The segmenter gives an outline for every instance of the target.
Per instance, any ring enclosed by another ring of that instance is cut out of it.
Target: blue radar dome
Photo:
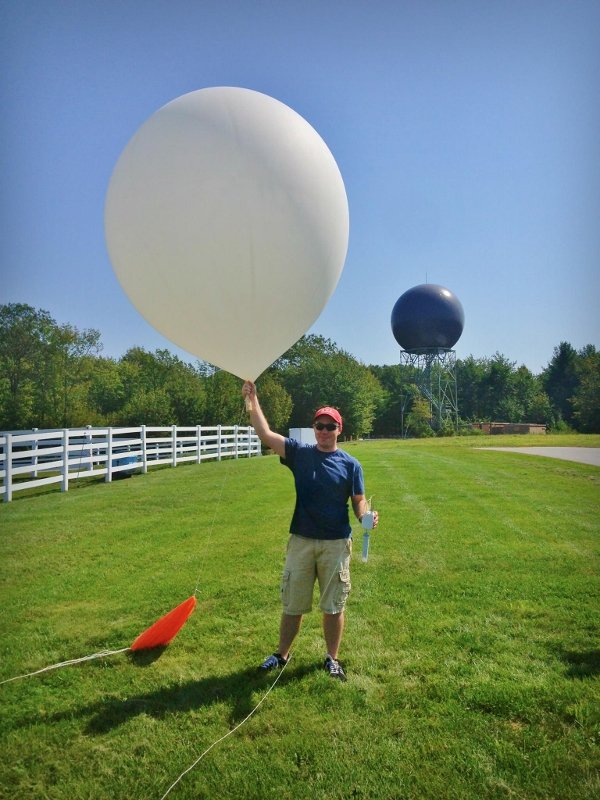
[[[394,337],[400,346],[406,351],[416,351],[434,348],[451,349],[461,336],[464,325],[464,311],[460,300],[447,288],[434,284],[422,284],[407,290],[396,302],[392,311],[391,324]]]

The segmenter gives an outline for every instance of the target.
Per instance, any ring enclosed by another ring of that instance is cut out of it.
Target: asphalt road
[[[477,449],[487,450],[511,452],[548,457],[577,462],[600,467],[600,448],[582,447],[486,447]]]

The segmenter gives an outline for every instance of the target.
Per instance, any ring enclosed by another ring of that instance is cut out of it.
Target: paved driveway
[[[582,447],[485,447],[476,449],[485,450],[500,451],[520,453],[542,456],[578,462],[586,464],[600,467],[600,448]]]

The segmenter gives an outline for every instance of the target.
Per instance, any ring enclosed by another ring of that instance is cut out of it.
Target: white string
[[[259,708],[273,689],[281,677],[291,658],[291,654],[274,681],[258,703],[246,717],[232,729],[212,743],[190,766],[183,771],[162,796],[159,800],[164,800],[176,785],[181,781],[183,777],[196,767],[199,762],[218,744],[223,741],[237,731]]]
[[[72,665],[88,661],[99,658],[122,653],[131,649],[127,647],[117,650],[106,650],[90,655],[57,663],[29,673],[17,676],[0,681],[0,685],[13,681],[37,675],[49,671],[63,667]]]
[[[192,771],[203,758],[218,744],[223,741],[237,731],[244,723],[248,721],[263,703],[275,686],[292,658],[292,652],[290,651],[287,660],[274,681],[259,702],[245,718],[232,729],[212,743],[194,762],[183,771],[162,796],[159,800],[164,800],[172,790],[182,779],[187,774]],[[321,596],[324,596],[332,581],[339,570],[344,558],[344,553],[340,551],[340,555],[333,571],[325,587],[321,592]],[[346,539],[342,539],[342,550],[346,549]]]

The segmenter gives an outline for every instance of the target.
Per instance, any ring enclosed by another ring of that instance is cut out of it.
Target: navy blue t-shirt
[[[348,500],[351,496],[364,494],[364,480],[362,467],[358,461],[343,450],[337,449],[332,452],[323,452],[317,449],[316,445],[308,445],[289,438],[285,442],[285,458],[280,461],[291,470],[294,476],[296,491],[296,503],[290,527],[290,533],[317,539],[341,539],[351,536],[351,526],[349,520]]]

